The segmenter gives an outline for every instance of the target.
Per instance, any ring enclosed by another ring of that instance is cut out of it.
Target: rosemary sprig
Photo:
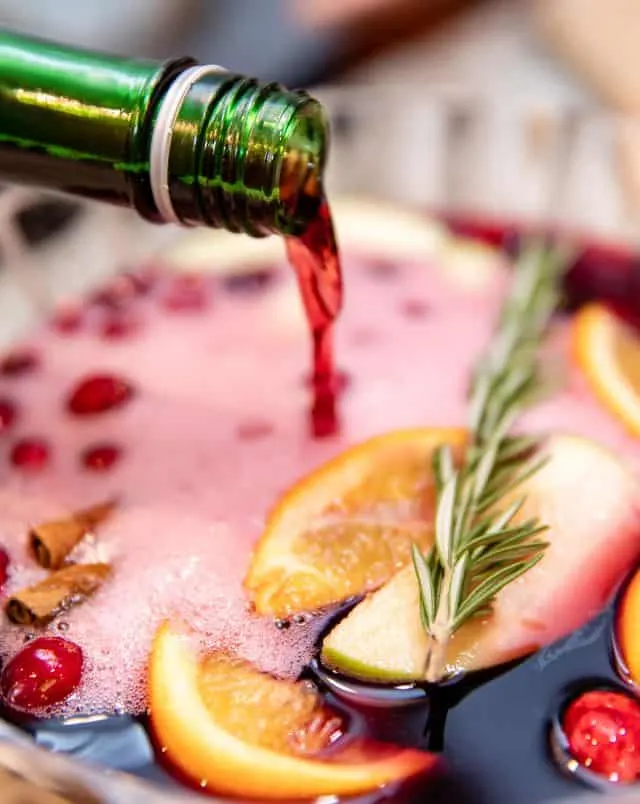
[[[421,621],[430,641],[425,664],[425,680],[436,682],[444,675],[446,647],[454,633],[471,618],[488,614],[498,592],[529,570],[542,558],[547,543],[539,538],[546,528],[538,519],[515,520],[524,503],[524,496],[505,507],[504,499],[542,466],[536,437],[509,435],[513,422],[539,393],[543,384],[539,368],[538,351],[559,298],[561,280],[567,261],[565,254],[539,242],[524,249],[516,267],[512,287],[501,311],[496,331],[488,350],[478,363],[469,392],[469,426],[471,437],[461,466],[455,467],[451,449],[446,445],[435,452],[433,466],[437,488],[435,544],[425,556],[415,544],[411,555],[419,584]]]

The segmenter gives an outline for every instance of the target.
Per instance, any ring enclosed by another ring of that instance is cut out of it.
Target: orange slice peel
[[[640,336],[636,333],[606,307],[600,304],[590,304],[581,309],[575,316],[572,332],[573,350],[578,364],[582,370],[592,391],[602,404],[607,409],[618,419],[632,435],[640,436]]]
[[[286,618],[297,613],[316,610],[378,588],[410,561],[410,549],[413,541],[425,549],[432,544],[436,490],[431,466],[434,449],[448,443],[458,452],[462,450],[466,437],[463,429],[423,428],[395,431],[372,438],[343,452],[292,486],[279,500],[268,517],[266,526],[254,552],[245,581],[246,590],[258,614]]]
[[[437,761],[427,752],[393,746],[380,747],[365,740],[333,748],[334,737],[340,738],[340,721],[305,683],[277,680],[224,653],[213,653],[201,660],[180,631],[165,622],[157,632],[152,649],[149,674],[151,721],[154,736],[171,765],[200,787],[216,793],[265,800],[309,799],[324,795],[359,795],[431,770]]]

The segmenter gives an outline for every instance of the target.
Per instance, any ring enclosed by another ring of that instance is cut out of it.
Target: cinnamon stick
[[[20,625],[37,625],[47,623],[58,614],[84,601],[98,589],[111,573],[111,567],[104,563],[76,564],[56,571],[40,582],[17,592],[7,600],[6,614],[13,623]]]
[[[77,512],[66,518],[45,522],[32,528],[29,534],[30,546],[36,560],[43,568],[56,570],[62,567],[67,557],[79,542],[91,531],[109,517],[116,505],[114,499]]]

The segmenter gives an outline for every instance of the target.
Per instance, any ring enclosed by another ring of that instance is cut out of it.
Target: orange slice
[[[578,363],[584,372],[591,388],[600,400],[625,426],[633,435],[640,436],[640,337],[603,305],[593,304],[585,307],[576,315],[573,326],[573,344]]]
[[[618,643],[622,658],[630,677],[634,684],[640,686],[640,635],[638,625],[640,621],[640,571],[637,571],[622,595],[616,615],[616,628]]]
[[[182,635],[165,623],[156,634],[152,650],[149,674],[151,721],[154,734],[170,762],[193,781],[214,792],[240,797],[279,800],[362,794],[428,770],[436,763],[433,755],[417,750],[393,746],[382,747],[365,741],[350,743],[341,751],[339,741],[330,748],[340,734],[341,718],[323,706],[314,688],[305,683],[278,680],[225,653],[214,653],[200,660]]]
[[[297,483],[283,495],[271,513],[253,556],[244,584],[258,613],[286,617],[302,611],[311,611],[378,588],[410,561],[410,543],[415,542],[424,548],[432,544],[436,490],[431,466],[434,449],[447,442],[460,452],[466,438],[463,430],[426,428],[393,432],[373,438],[342,453]]]

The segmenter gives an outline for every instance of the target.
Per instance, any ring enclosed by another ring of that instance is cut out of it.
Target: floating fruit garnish
[[[21,439],[14,444],[11,451],[10,456],[11,464],[25,472],[37,472],[45,468],[49,461],[50,457],[50,448],[47,441],[38,437],[31,437]]]
[[[170,312],[181,313],[200,312],[208,307],[210,303],[210,289],[201,275],[184,275],[172,278],[168,291],[162,296],[162,306]]]
[[[8,554],[5,549],[0,547],[0,593],[1,593],[6,582],[8,577],[8,569],[10,561]]]
[[[0,677],[0,688],[5,702],[13,708],[28,711],[37,710],[59,703],[69,696],[78,686],[81,680],[83,667],[83,652],[75,643],[60,637],[38,637],[30,642],[6,664]]]
[[[108,374],[98,374],[88,376],[79,382],[72,391],[67,402],[68,410],[76,416],[87,416],[99,414],[121,406],[128,402],[134,394],[133,386],[124,378]]]
[[[6,432],[13,424],[17,415],[17,409],[15,404],[8,399],[4,398],[0,398],[0,434]]]
[[[18,376],[29,373],[36,369],[40,363],[39,356],[32,350],[25,349],[8,354],[5,358],[0,361],[0,374],[7,377],[11,377]]]
[[[130,314],[121,312],[112,312],[105,318],[100,327],[100,333],[103,338],[107,340],[117,340],[124,339],[137,333],[140,329],[140,321],[134,316]]]
[[[619,665],[621,672],[625,679],[640,687],[640,570],[636,572],[622,591],[616,608],[614,630],[614,653]]]
[[[563,704],[553,720],[551,730],[551,747],[554,757],[564,771],[572,774],[586,783],[601,788],[611,785],[635,783],[640,777],[640,704],[634,697],[608,683],[571,695]]]
[[[599,611],[640,553],[640,492],[634,475],[606,450],[588,440],[567,436],[554,436],[545,446],[549,461],[515,493],[528,496],[518,519],[540,515],[549,527],[544,538],[550,543],[541,561],[517,582],[499,591],[491,617],[474,617],[454,634],[445,657],[447,673],[489,667],[523,656],[580,627]],[[327,665],[347,675],[370,680],[399,681],[423,679],[428,645],[420,617],[420,600],[415,571],[409,565],[381,588],[356,606],[325,639],[321,657]]]
[[[120,459],[122,452],[120,447],[111,443],[104,443],[91,446],[84,450],[81,456],[82,465],[87,469],[96,472],[105,472],[112,468]]]
[[[278,680],[223,652],[211,653],[200,661],[183,636],[165,624],[156,633],[150,662],[149,685],[152,729],[165,757],[182,772],[197,783],[204,781],[209,791],[246,798],[281,800],[362,794],[429,770],[435,763],[435,757],[425,752],[393,746],[381,746],[365,740],[347,738],[341,748],[342,719],[323,705],[315,692],[305,683]]]
[[[271,513],[252,559],[244,585],[259,613],[285,618],[297,613],[316,609],[377,588],[410,561],[412,542],[426,549],[433,541],[435,485],[431,469],[431,456],[437,447],[446,443],[460,450],[466,437],[461,429],[418,429],[394,432],[373,438],[348,450],[304,478],[285,493]]]
[[[84,311],[82,307],[73,305],[69,305],[60,308],[55,312],[52,318],[51,323],[52,328],[61,334],[66,335],[70,335],[78,332],[82,327],[84,315]]]
[[[606,307],[598,304],[591,304],[583,308],[576,314],[573,325],[573,343],[578,362],[596,396],[626,427],[634,436],[640,436],[640,336]]]

